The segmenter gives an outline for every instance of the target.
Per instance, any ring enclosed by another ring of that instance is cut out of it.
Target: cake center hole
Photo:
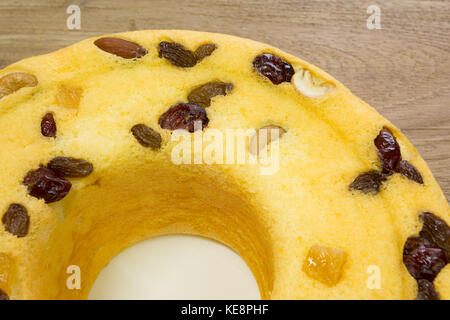
[[[200,237],[181,235],[171,235],[158,237],[143,241],[127,249],[112,259],[108,265],[101,271],[89,294],[89,299],[249,299],[261,299],[257,283],[252,273],[242,258],[229,248],[217,242]]]

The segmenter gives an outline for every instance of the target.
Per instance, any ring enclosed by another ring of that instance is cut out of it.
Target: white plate
[[[242,258],[230,249],[216,242],[202,238],[190,236],[175,235],[173,236],[165,236],[147,240],[129,248],[111,260],[98,277],[89,295],[89,299],[260,299],[259,291],[255,280],[250,270]]]

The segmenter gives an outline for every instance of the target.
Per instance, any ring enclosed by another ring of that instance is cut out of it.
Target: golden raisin
[[[22,204],[14,203],[9,206],[7,210],[4,214],[2,218],[2,222],[6,231],[18,237],[23,237],[27,235],[29,230],[30,218],[27,210]]]
[[[172,64],[179,67],[188,68],[195,66],[197,62],[197,60],[193,53],[182,45],[178,43],[172,42],[164,41],[159,43],[158,47],[159,57],[161,58],[165,58]]]
[[[227,83],[219,81],[214,81],[212,82],[206,83],[194,89],[189,93],[188,98],[188,102],[196,104],[201,107],[206,108],[210,106],[212,98],[219,95],[227,95],[233,88],[233,83]]]
[[[416,182],[420,184],[423,184],[423,179],[420,173],[414,165],[409,162],[405,160],[401,160],[395,169],[395,172],[397,172],[401,174],[411,180]]]
[[[94,169],[92,163],[87,161],[83,159],[74,158],[70,157],[56,157],[51,160],[47,165],[47,167],[63,177],[67,177],[78,178],[85,177],[90,175]]]
[[[338,283],[342,277],[343,267],[346,261],[347,253],[343,250],[338,248],[334,248],[318,245],[314,245],[310,248],[303,266],[303,271],[310,277],[323,283],[328,286],[332,286]]]
[[[216,48],[217,48],[215,44],[210,43],[206,43],[198,47],[194,53],[194,55],[198,62],[202,60],[206,57],[210,56]]]
[[[354,181],[350,184],[349,189],[352,190],[357,190],[367,194],[371,193],[375,194],[379,193],[381,185],[387,179],[385,174],[382,173],[375,170],[371,170],[366,172],[362,173],[356,177]]]
[[[155,150],[159,149],[161,146],[162,139],[160,134],[156,131],[149,127],[144,124],[137,124],[132,127],[131,131],[134,136],[139,143],[143,146],[145,147],[149,147]]]

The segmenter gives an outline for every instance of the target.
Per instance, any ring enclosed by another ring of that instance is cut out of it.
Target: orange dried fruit
[[[56,97],[56,101],[58,105],[65,108],[74,109],[78,108],[80,103],[81,98],[83,91],[83,89],[78,87],[67,86],[67,85],[62,84],[58,87],[58,91]]]
[[[342,249],[329,247],[318,245],[314,245],[310,248],[303,266],[303,271],[310,277],[323,283],[328,286],[332,286],[338,283],[342,277],[343,269],[347,256],[346,252]]]

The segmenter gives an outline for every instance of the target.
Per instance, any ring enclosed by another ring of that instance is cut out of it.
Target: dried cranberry
[[[80,159],[68,157],[55,157],[48,163],[47,167],[63,177],[85,177],[91,174],[93,170],[93,164],[83,159]]]
[[[431,213],[425,211],[420,217],[423,222],[423,226],[421,231],[420,236],[427,239],[434,245],[444,250],[448,261],[450,261],[450,228],[447,223],[438,217]]]
[[[417,300],[438,300],[440,299],[439,295],[434,286],[433,283],[425,279],[421,279],[417,281],[418,285],[418,293],[416,299]]]
[[[7,293],[5,292],[0,288],[0,301],[5,300],[9,300],[9,297]]]
[[[2,221],[4,225],[6,230],[12,234],[18,237],[23,237],[27,235],[29,227],[30,219],[27,210],[23,205],[19,204],[11,204],[3,216]]]
[[[403,251],[403,261],[410,274],[416,279],[425,279],[431,281],[436,277],[439,272],[447,263],[445,254],[443,250],[434,246],[430,241],[422,237],[409,237],[405,244]]]
[[[41,125],[41,132],[43,136],[48,137],[56,137],[56,130],[57,132],[56,123],[54,117],[52,113],[48,113],[42,118]]]
[[[381,184],[386,180],[386,176],[382,173],[374,170],[360,174],[350,185],[350,190],[356,190],[361,191],[364,193],[378,193],[380,189]]]
[[[254,68],[262,75],[268,78],[272,83],[277,85],[283,82],[290,82],[292,77],[295,73],[294,69],[291,64],[287,62],[280,57],[273,54],[265,53],[259,55],[254,59],[253,64]]]
[[[423,184],[423,179],[421,175],[417,169],[409,162],[405,160],[401,160],[395,169],[395,171],[401,174],[411,180],[416,182],[420,184]]]
[[[171,130],[184,129],[190,132],[194,132],[197,128],[194,124],[196,122],[200,122],[198,129],[204,129],[208,125],[209,121],[205,109],[195,104],[191,103],[181,103],[173,106],[168,109],[165,113],[160,116],[159,121],[161,128]]]
[[[51,169],[44,167],[40,167],[39,169],[31,171],[26,175],[24,179],[23,184],[27,186],[30,195],[39,199],[44,199],[46,203],[49,203],[59,201],[67,195],[71,188],[71,183]]]
[[[398,165],[401,159],[400,147],[392,133],[388,128],[384,127],[380,132],[378,136],[374,139],[374,143],[378,150],[378,155],[383,169],[383,173],[390,174]]]

